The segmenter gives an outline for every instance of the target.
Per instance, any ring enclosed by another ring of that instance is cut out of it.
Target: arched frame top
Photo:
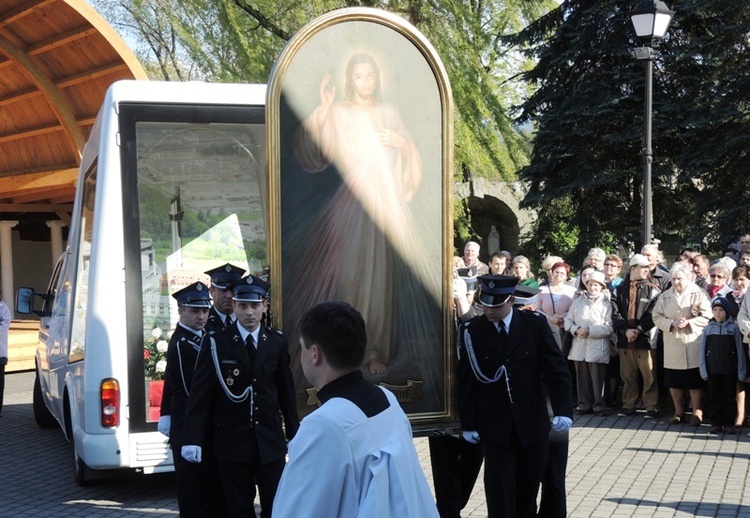
[[[434,242],[439,241],[439,253],[423,258],[432,269],[430,282],[436,283],[442,314],[439,325],[442,335],[442,376],[445,381],[443,399],[446,405],[441,410],[409,414],[413,424],[426,425],[455,420],[452,395],[454,355],[454,341],[451,262],[453,231],[453,100],[447,73],[435,49],[419,31],[401,17],[381,10],[366,8],[348,8],[329,12],[303,27],[287,44],[278,58],[270,77],[266,105],[267,144],[269,261],[273,294],[284,294],[287,280],[282,247],[285,230],[282,218],[284,165],[294,161],[291,152],[289,122],[283,118],[295,101],[306,96],[311,97],[302,112],[307,112],[316,104],[324,68],[299,62],[304,59],[322,63],[334,55],[329,88],[336,88],[336,98],[342,98],[343,65],[351,55],[361,50],[373,54],[381,64],[391,65],[404,92],[392,91],[385,95],[387,101],[398,105],[411,134],[420,134],[420,122],[429,118],[424,113],[415,115],[408,112],[426,110],[421,106],[420,87],[436,93],[431,116],[440,118],[437,125],[431,140],[423,135],[421,153],[424,164],[424,177],[432,177],[432,187],[421,184],[430,194],[428,201],[440,209],[438,218],[434,219]],[[285,297],[273,295],[271,303],[275,321],[292,338],[296,333],[285,320]],[[368,31],[388,36],[382,40],[371,37],[359,50],[357,42],[358,32],[352,35],[346,29],[355,27],[362,30],[364,40]],[[430,71],[421,75],[407,68],[410,58],[419,55],[421,63],[416,69]],[[291,95],[286,83],[303,77],[305,83],[302,94],[299,86]],[[347,37],[337,45],[334,37],[323,37],[340,30]],[[310,74],[291,73],[291,68],[310,65]],[[298,208],[287,203],[283,210],[286,218]],[[423,221],[416,225],[422,231],[430,226]],[[409,52],[393,54],[398,45]],[[297,124],[305,114],[295,111]],[[386,75],[388,66],[382,66],[381,73]]]

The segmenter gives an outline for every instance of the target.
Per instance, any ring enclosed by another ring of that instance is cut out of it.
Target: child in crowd
[[[736,397],[737,382],[746,379],[746,365],[741,334],[730,313],[730,305],[725,297],[717,297],[712,302],[712,310],[713,316],[703,333],[699,368],[702,379],[708,380],[709,406],[710,410],[709,415],[712,424],[711,433],[736,433],[735,421],[737,412]]]

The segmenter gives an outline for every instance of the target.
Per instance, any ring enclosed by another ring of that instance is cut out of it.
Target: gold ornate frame
[[[439,275],[440,300],[436,302],[441,312],[440,319],[442,346],[440,371],[443,379],[442,402],[437,408],[407,413],[414,428],[423,431],[454,425],[457,420],[454,391],[455,341],[455,328],[453,312],[451,261],[453,229],[453,106],[450,85],[443,65],[434,48],[420,32],[400,17],[381,10],[366,8],[349,8],[330,12],[314,20],[304,27],[290,40],[281,53],[271,74],[267,95],[266,125],[267,141],[269,263],[271,268],[271,282],[273,287],[272,308],[275,323],[290,337],[290,347],[294,349],[299,346],[294,342],[297,332],[284,324],[284,291],[283,236],[282,211],[295,211],[295,206],[282,206],[282,161],[291,159],[283,155],[282,126],[286,124],[282,115],[287,75],[303,49],[308,57],[313,54],[322,61],[348,43],[355,42],[364,29],[387,36],[392,34],[417,51],[430,71],[431,78],[416,78],[425,81],[433,81],[439,95],[441,140],[439,153],[440,217],[433,225],[440,225],[441,257],[431,259],[441,264],[434,264],[432,270],[435,276]],[[309,47],[321,41],[315,37],[334,28],[347,37],[337,45],[322,45],[320,49]],[[404,385],[387,382],[381,383],[397,393],[407,389],[408,380],[404,380]],[[298,400],[300,405],[309,405],[311,400]],[[424,171],[424,175],[436,175],[439,171]],[[412,52],[406,47],[404,54]],[[302,415],[307,412],[302,406]]]

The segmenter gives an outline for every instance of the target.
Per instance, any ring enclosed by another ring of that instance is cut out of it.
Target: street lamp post
[[[658,46],[659,42],[665,36],[674,13],[665,3],[659,0],[645,0],[638,3],[631,12],[631,20],[637,36],[644,41],[644,46],[633,49],[633,55],[639,60],[645,61],[646,74],[645,79],[644,138],[642,153],[643,165],[643,219],[642,234],[643,246],[651,241],[653,215],[652,210],[652,174],[651,170],[653,158],[652,149],[652,92],[654,47]]]

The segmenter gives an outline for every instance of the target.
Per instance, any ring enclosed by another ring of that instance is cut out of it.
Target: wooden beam
[[[0,144],[14,141],[55,132],[62,131],[64,128],[59,124],[53,124],[29,129],[24,131],[2,135],[0,135]]]
[[[28,99],[42,95],[42,93],[38,89],[34,88],[33,89],[29,89],[9,95],[0,99],[0,107],[3,106],[13,104]]]
[[[12,60],[16,62],[19,67],[34,83],[44,94],[50,106],[55,113],[62,126],[64,127],[68,143],[72,151],[80,158],[85,144],[85,139],[82,132],[77,124],[70,105],[43,69],[20,48],[12,44],[10,40],[0,34],[0,50]]]
[[[73,170],[77,175],[78,168],[78,164],[72,163],[65,163],[63,164],[56,164],[33,168],[26,168],[24,169],[0,172],[0,179],[4,179],[0,183],[0,189],[5,189],[5,185],[9,180],[19,176],[24,176],[29,179],[31,175],[46,175],[66,173]]]
[[[55,84],[60,89],[69,87],[79,83],[83,83],[92,79],[123,70],[128,70],[128,65],[121,62],[115,62],[98,68],[87,70],[79,74],[74,75],[59,79]]]
[[[57,0],[25,0],[20,6],[6,11],[0,14],[0,27],[4,27],[13,23],[50,3],[53,3]]]
[[[30,128],[22,131],[0,135],[0,144],[35,136],[51,133],[65,130],[60,124],[53,124],[51,125],[41,126],[34,128]],[[88,116],[82,119],[77,119],[78,126],[80,127],[93,124],[95,120],[95,116]]]
[[[71,193],[75,194],[75,187],[71,185],[65,187],[41,189],[36,189],[27,193],[9,197],[9,202],[14,203],[28,203],[43,200],[50,200],[53,204],[55,201],[51,198],[65,197],[69,197]],[[72,201],[69,199],[65,199],[58,202],[59,203]]]
[[[69,229],[71,226],[71,218],[72,208],[71,211],[65,212],[61,211],[57,211],[56,214],[58,215],[59,219],[63,221]]]
[[[24,204],[0,203],[0,212],[24,212],[28,213],[59,212],[70,212],[73,208],[73,204],[65,205],[39,204]]]
[[[20,175],[4,178],[0,184],[0,196],[3,193],[15,193],[20,194],[24,191],[31,190],[36,190],[42,188],[55,188],[67,185],[74,185],[77,178],[78,170],[73,168],[32,174]]]
[[[56,205],[62,205],[71,204],[74,202],[76,190],[75,188],[71,188],[67,194],[48,198],[46,201],[51,204]]]
[[[94,27],[89,25],[80,27],[58,34],[53,38],[48,39],[27,47],[26,52],[31,56],[37,55],[72,42],[98,32]]]

